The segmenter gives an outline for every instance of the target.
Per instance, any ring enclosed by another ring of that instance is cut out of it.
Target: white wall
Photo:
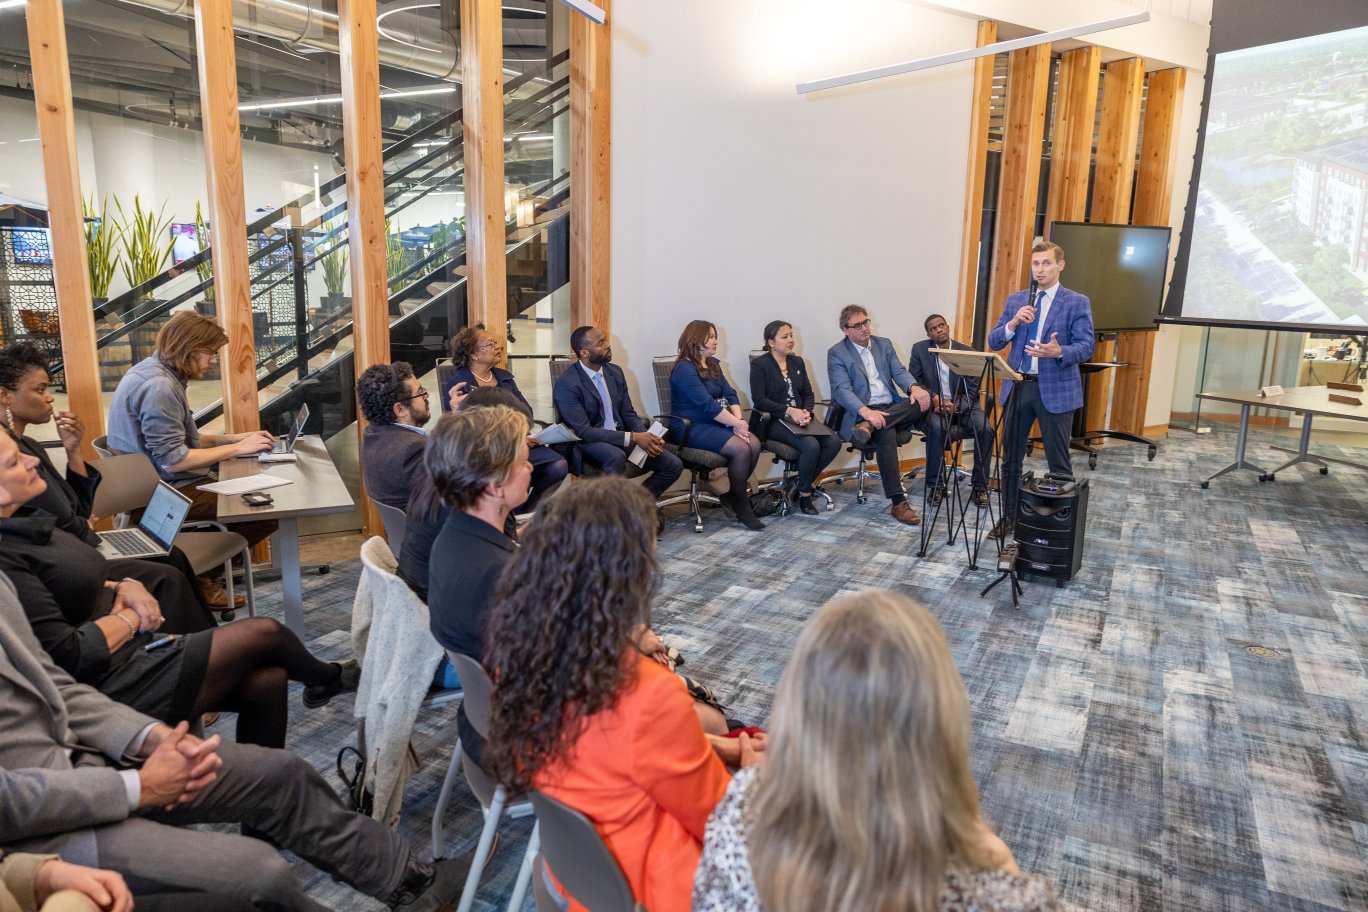
[[[911,344],[925,337],[921,322],[933,311],[954,312],[973,72],[964,64],[802,98],[794,92],[797,82],[974,44],[974,22],[891,0],[846,0],[834,16],[828,3],[794,2],[699,0],[692,3],[620,3],[613,12],[613,320],[615,356],[638,381],[638,403],[653,411],[657,404],[650,371],[650,357],[674,353],[679,332],[691,318],[716,322],[730,376],[745,394],[749,377],[747,352],[760,345],[762,326],[776,317],[792,321],[822,397],[827,393],[824,350],[841,337],[836,314],[849,302],[868,306],[879,334],[891,337],[905,358]]]

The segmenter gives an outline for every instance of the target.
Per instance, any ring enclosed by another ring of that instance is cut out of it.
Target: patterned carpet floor
[[[1337,466],[1327,477],[1301,466],[1264,485],[1249,471],[1223,477],[1204,492],[1197,483],[1232,459],[1233,433],[1222,428],[1208,437],[1177,433],[1150,463],[1142,447],[1107,447],[1093,473],[1083,569],[1065,588],[1028,579],[1019,609],[1003,585],[980,597],[996,572],[968,569],[963,547],[938,544],[918,559],[919,531],[895,524],[878,494],[857,505],[850,486],[833,486],[835,512],[775,519],[763,533],[750,533],[714,510],[705,513],[706,531],[695,535],[684,513],[672,514],[660,545],[664,578],[653,614],[658,632],[688,657],[690,673],[718,689],[733,716],[763,723],[794,638],[817,607],[839,593],[886,586],[918,597],[941,619],[974,709],[974,769],[985,813],[1026,869],[1052,878],[1071,907],[1090,910],[1368,910],[1368,475]],[[421,715],[414,741],[425,763],[409,784],[400,829],[426,851],[429,820],[454,739],[454,710]],[[304,581],[310,648],[330,659],[349,653],[348,618],[360,562],[352,560]],[[333,760],[339,747],[356,741],[349,698],[316,712],[294,707],[289,744],[334,780]],[[525,819],[510,822],[476,900],[477,910],[503,909],[532,824]],[[448,855],[473,849],[481,821],[477,804],[462,782],[446,819]],[[379,910],[381,906],[300,863],[299,871],[318,900],[337,909]],[[1272,435],[1252,433],[1249,458],[1272,465],[1283,460],[1267,450]],[[275,613],[279,584],[261,587],[264,614]],[[1365,451],[1325,447],[1327,454],[1368,461]],[[214,728],[230,736],[230,718]]]

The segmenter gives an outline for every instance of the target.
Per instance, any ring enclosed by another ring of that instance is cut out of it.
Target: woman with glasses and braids
[[[1044,912],[1061,908],[1052,885],[1042,878],[1022,874],[1005,844],[983,823],[969,758],[970,707],[942,628],[930,612],[907,596],[883,590],[839,597],[822,608],[801,634],[776,692],[765,766],[738,773],[708,824],[706,842],[694,881],[693,912]]]
[[[729,760],[748,764],[754,757],[748,737],[714,740],[705,735],[683,681],[644,653],[638,643],[642,628],[649,625],[651,600],[657,578],[654,502],[641,486],[616,476],[579,481],[545,505],[499,582],[486,635],[484,664],[495,684],[485,761],[500,781],[515,788],[535,788],[588,816],[620,866],[636,900],[655,912],[686,912],[706,820],[731,779],[715,745],[724,742],[736,752]]]
[[[486,330],[482,324],[462,328],[451,341],[452,362],[456,370],[442,385],[440,402],[449,403],[452,389],[461,386],[468,392],[485,388],[495,388],[508,392],[516,398],[529,422],[533,417],[533,410],[521,392],[511,372],[497,366],[503,358],[503,351],[497,339]],[[556,487],[568,475],[568,463],[560,453],[528,436],[529,459],[533,467],[531,492],[521,512],[532,512],[542,497]]]

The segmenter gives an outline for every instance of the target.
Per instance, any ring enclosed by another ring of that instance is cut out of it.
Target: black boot
[[[799,494],[798,499],[799,510],[803,513],[809,515],[818,515],[819,512],[814,504],[814,494]]]
[[[739,491],[731,493],[732,508],[738,521],[751,530],[761,530],[765,528],[765,524],[753,513],[748,494],[743,487]]]

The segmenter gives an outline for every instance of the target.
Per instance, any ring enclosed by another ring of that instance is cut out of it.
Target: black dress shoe
[[[1012,538],[1014,531],[1014,524],[1005,518],[999,520],[988,534],[989,539],[997,539],[1005,543]]]
[[[303,704],[309,708],[316,708],[326,705],[333,697],[343,693],[355,692],[358,687],[361,674],[361,666],[353,659],[338,664],[340,671],[338,679],[332,683],[305,686],[302,696]]]
[[[819,511],[814,504],[814,495],[809,494],[807,495],[799,495],[798,500],[799,510],[803,513],[809,515],[818,515]]]
[[[470,854],[457,858],[445,859],[429,864],[419,861],[416,855],[411,855],[399,886],[384,902],[392,909],[407,912],[435,912],[456,907],[470,868],[471,858]]]

